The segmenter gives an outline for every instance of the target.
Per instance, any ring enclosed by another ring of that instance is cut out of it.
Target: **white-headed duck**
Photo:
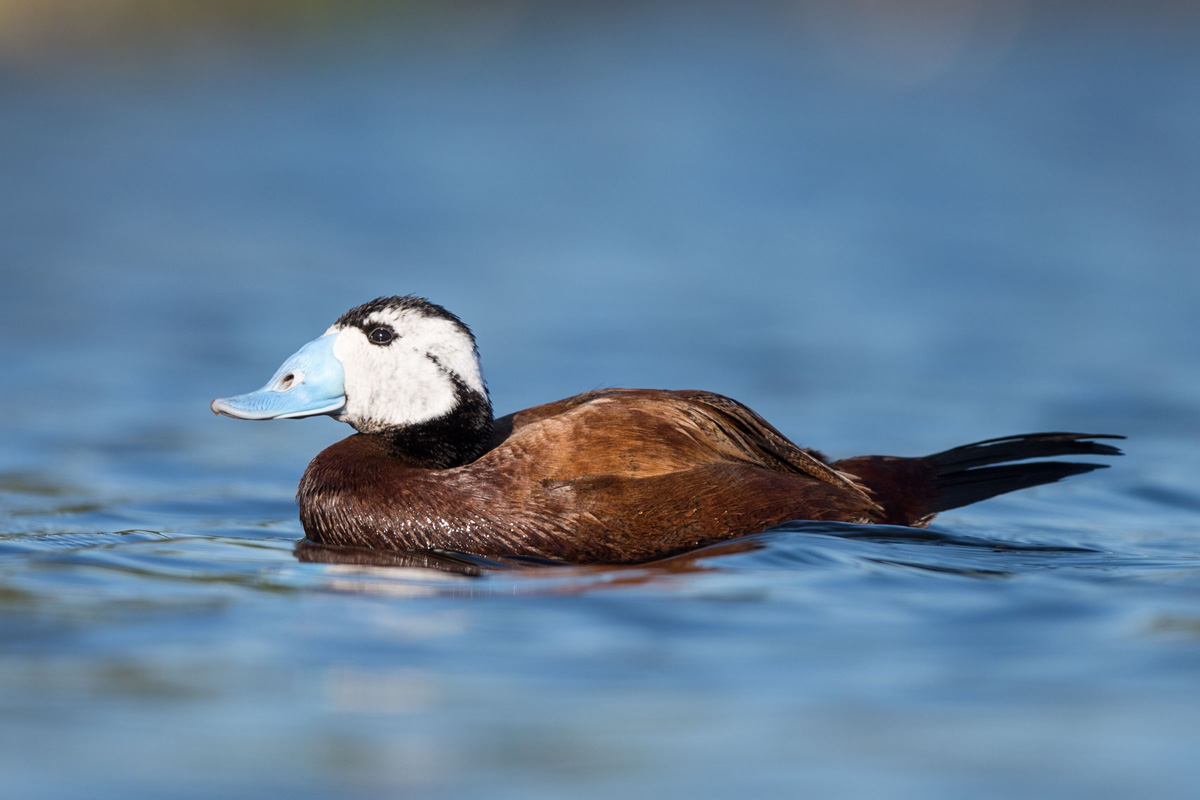
[[[1099,468],[1100,464],[1051,461],[1008,463],[1064,455],[1121,455],[1116,447],[1092,440],[1119,436],[1066,433],[1040,433],[989,440],[918,458],[867,456],[831,461],[817,451],[797,446],[749,408],[727,397],[703,391],[608,389],[589,392],[494,420],[472,333],[454,314],[420,297],[383,297],[348,311],[322,335],[285,361],[268,384],[256,392],[212,401],[213,412],[243,419],[282,419],[327,414],[359,431],[316,455],[303,475],[297,497],[307,541],[321,545],[428,552],[451,551],[492,557],[523,556],[579,563],[630,563],[651,560],[752,533],[790,520],[820,520],[924,527],[939,512]]]

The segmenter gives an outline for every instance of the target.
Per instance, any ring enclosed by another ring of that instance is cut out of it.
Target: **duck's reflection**
[[[482,575],[484,567],[467,558],[455,555],[413,551],[405,551],[329,546],[302,540],[295,548],[294,552],[298,560],[303,562],[361,566],[427,569],[473,577]]]
[[[473,595],[495,591],[511,592],[519,584],[527,591],[571,593],[665,582],[670,576],[719,570],[730,562],[720,557],[773,549],[791,566],[827,564],[830,552],[859,562],[978,577],[1005,577],[1012,573],[996,560],[997,552],[1018,551],[1049,560],[1050,565],[1063,556],[1100,552],[1073,544],[1017,542],[978,538],[934,529],[804,522],[787,524],[765,534],[744,537],[648,562],[614,565],[596,564],[580,565],[520,556],[486,558],[458,552],[409,551],[333,546],[301,541],[294,550],[299,561],[334,565],[331,576],[381,579],[389,595],[397,592],[394,583],[409,587],[403,593],[466,592]],[[806,533],[816,553],[795,543],[780,542],[779,535]],[[356,583],[337,587],[369,592],[373,587]],[[489,577],[504,580],[477,582],[471,579]],[[865,549],[857,543],[871,543],[880,547]],[[458,584],[457,589],[448,588],[447,579]]]
[[[547,577],[546,568],[556,568],[555,575],[608,573],[612,578],[609,583],[639,583],[665,573],[685,573],[711,569],[700,562],[718,556],[761,549],[764,545],[756,535],[721,543],[709,547],[639,564],[613,565],[574,565],[544,559],[516,556],[489,558],[454,552],[409,551],[333,546],[302,540],[294,549],[295,556],[302,562],[365,567],[431,570],[469,577],[481,577],[489,572],[502,571],[512,574],[520,569],[535,572],[540,577]]]

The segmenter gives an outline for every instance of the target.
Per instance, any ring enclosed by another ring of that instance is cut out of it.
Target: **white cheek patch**
[[[482,394],[486,392],[474,343],[456,324],[448,320],[423,318],[419,325],[413,326],[414,330],[405,333],[403,342],[435,360],[444,369],[455,375],[468,387]]]
[[[341,331],[333,352],[342,363],[345,373],[346,406],[338,418],[367,433],[391,427],[411,425],[444,416],[454,409],[458,401],[453,376],[457,376],[467,387],[486,394],[479,365],[471,338],[451,321],[408,312],[381,312],[371,316],[367,322],[389,325],[398,336],[388,345],[371,344],[361,329],[354,327],[329,329]]]

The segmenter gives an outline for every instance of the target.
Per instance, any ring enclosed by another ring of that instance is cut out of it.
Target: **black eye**
[[[384,327],[377,327],[370,331],[368,338],[372,343],[382,345],[387,344],[393,340],[394,334],[390,328]]]

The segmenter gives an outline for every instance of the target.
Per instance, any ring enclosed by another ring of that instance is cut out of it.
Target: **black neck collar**
[[[440,417],[420,423],[373,434],[384,439],[394,456],[411,465],[432,469],[446,469],[471,463],[489,449],[493,431],[493,417],[491,404],[485,395],[469,388],[457,376],[453,376],[457,404],[451,411]]]

